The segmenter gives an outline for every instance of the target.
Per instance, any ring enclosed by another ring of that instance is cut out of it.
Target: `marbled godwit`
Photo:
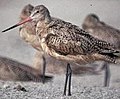
[[[48,63],[49,63],[49,68],[48,66],[47,71],[50,73],[54,73],[58,74],[59,72],[59,74],[64,73],[65,69],[64,67],[65,63],[61,61],[61,64],[60,61],[58,61],[46,55],[44,55],[44,54],[40,47],[40,43],[37,39],[39,38],[36,36],[35,29],[35,24],[36,26],[35,22],[29,22],[25,24],[23,24],[20,28],[20,35],[23,39],[24,40],[34,47],[34,48],[38,50],[35,55],[34,59],[33,63],[34,61],[33,67],[36,69],[41,71],[41,64],[45,64],[43,66],[43,75],[45,75],[45,69],[46,65],[45,67],[46,59],[44,58],[48,58],[47,59],[49,58]],[[86,72],[92,73],[96,73],[95,68],[96,67],[85,66],[87,67],[83,66],[80,66],[82,67],[75,65],[77,66],[75,66],[71,69],[73,69],[73,74],[80,74]],[[29,16],[30,16],[31,13],[34,7],[33,5],[29,4],[25,6],[22,10],[20,14],[20,21],[24,20],[25,19]],[[44,83],[44,78],[43,81]]]
[[[49,12],[47,8],[43,5],[37,5],[33,10],[30,16],[31,17],[29,17],[23,21],[7,29],[2,31],[3,32],[20,25],[30,21],[33,21],[37,23],[36,30],[36,35],[40,36],[39,37],[39,40],[43,51],[51,56],[61,60],[66,61],[68,62],[67,69],[66,80],[65,82],[64,95],[66,95],[66,90],[68,79],[69,81],[68,95],[71,95],[71,79],[72,71],[69,63],[74,62],[78,64],[85,64],[93,62],[99,60],[97,61],[102,60],[107,61],[113,63],[119,63],[119,59],[117,55],[119,52],[114,49],[114,46],[106,42],[95,38],[88,33],[81,29],[77,26],[59,19],[54,19],[51,17]],[[69,80],[68,78],[69,76]]]
[[[120,49],[120,31],[117,29],[113,28],[113,27],[108,25],[101,21],[100,20],[98,16],[94,14],[89,14],[84,20],[83,25],[82,23],[82,28],[88,32],[93,36],[101,40],[103,40],[109,43],[114,45],[116,49]],[[106,66],[104,67],[109,69],[107,70],[106,68],[106,74],[108,75],[105,75],[105,84],[103,85],[108,86],[109,86],[110,74],[109,67],[107,63],[104,63],[107,64],[103,66]]]
[[[43,77],[42,76],[40,73],[40,71],[33,68],[24,64],[18,62],[10,59],[9,58],[1,57],[0,55],[0,79],[4,80],[8,80],[21,81],[30,81],[41,82]],[[45,76],[45,80],[47,81],[52,79],[53,78],[49,76]]]

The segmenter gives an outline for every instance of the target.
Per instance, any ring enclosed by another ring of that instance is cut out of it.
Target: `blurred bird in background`
[[[120,30],[117,29],[109,25],[102,21],[100,21],[99,17],[95,14],[91,14],[87,15],[83,22],[82,27],[82,28],[88,32],[94,37],[107,42],[114,45],[117,50],[120,50]],[[110,72],[109,67],[107,62],[105,62],[103,66],[104,67],[100,69],[106,68],[104,69],[106,70],[105,75],[106,73],[105,77],[105,81],[104,86],[109,86],[110,78]]]

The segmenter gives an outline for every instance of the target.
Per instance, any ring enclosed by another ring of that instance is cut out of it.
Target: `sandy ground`
[[[105,72],[103,72],[98,75],[87,75],[75,76],[75,74],[72,78],[72,96],[63,96],[63,91],[65,75],[54,75],[54,79],[52,81],[45,84],[32,82],[16,82],[10,81],[4,82],[6,81],[0,81],[0,99],[120,99],[120,73],[118,73],[120,68],[120,67],[114,66],[113,68],[111,65],[111,80],[110,87],[108,88],[103,87],[104,73]],[[25,88],[27,92],[17,90],[17,89],[14,88],[19,85],[20,85]]]
[[[49,82],[45,84],[40,83],[28,82],[20,82],[4,81],[0,81],[0,99],[54,99],[54,98],[58,99],[62,99],[66,98],[71,99],[120,99],[120,71],[119,73],[120,68],[119,66],[115,66],[111,65],[111,81],[110,88],[106,88],[102,87],[104,78],[102,73],[99,75],[91,75],[73,76],[72,81],[72,96],[70,97],[62,97],[64,84],[65,75],[64,74],[60,75],[54,75],[54,78],[52,82]],[[21,10],[26,4],[30,3],[34,5],[43,4],[48,7],[51,13],[51,15],[71,22],[80,26],[83,21],[83,20],[87,14],[91,13],[95,13],[99,16],[101,20],[103,20],[108,24],[120,29],[120,13],[119,15],[120,7],[120,0],[67,0],[28,0],[24,1],[12,0],[0,0],[0,31],[11,25],[12,25],[18,21],[18,17]],[[35,50],[29,45],[24,42],[19,36],[18,32],[18,28],[15,29],[5,34],[0,34],[0,55],[12,58],[13,59],[17,60],[26,64],[32,64],[32,59],[35,52]],[[27,91],[28,92],[19,91],[13,88],[19,84],[24,87]]]

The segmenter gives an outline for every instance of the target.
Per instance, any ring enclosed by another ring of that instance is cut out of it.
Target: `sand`
[[[60,75],[54,75],[54,79],[50,82],[44,84],[40,83],[30,82],[22,82],[4,81],[0,81],[0,99],[120,99],[120,73],[116,73],[119,72],[120,67],[114,66],[113,68],[111,65],[111,80],[110,87],[103,87],[104,73],[105,72],[103,72],[98,75],[87,75],[75,76],[75,74],[72,78],[72,96],[63,96],[63,92],[64,84],[65,75],[64,74]],[[15,89],[16,85],[17,86],[20,85],[26,89],[26,91],[23,91]]]

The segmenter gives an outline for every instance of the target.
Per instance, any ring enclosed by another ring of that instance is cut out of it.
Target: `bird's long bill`
[[[29,17],[24,20],[8,28],[2,31],[3,32],[5,32],[14,28],[23,24],[27,22],[32,21],[32,19],[33,18]]]

